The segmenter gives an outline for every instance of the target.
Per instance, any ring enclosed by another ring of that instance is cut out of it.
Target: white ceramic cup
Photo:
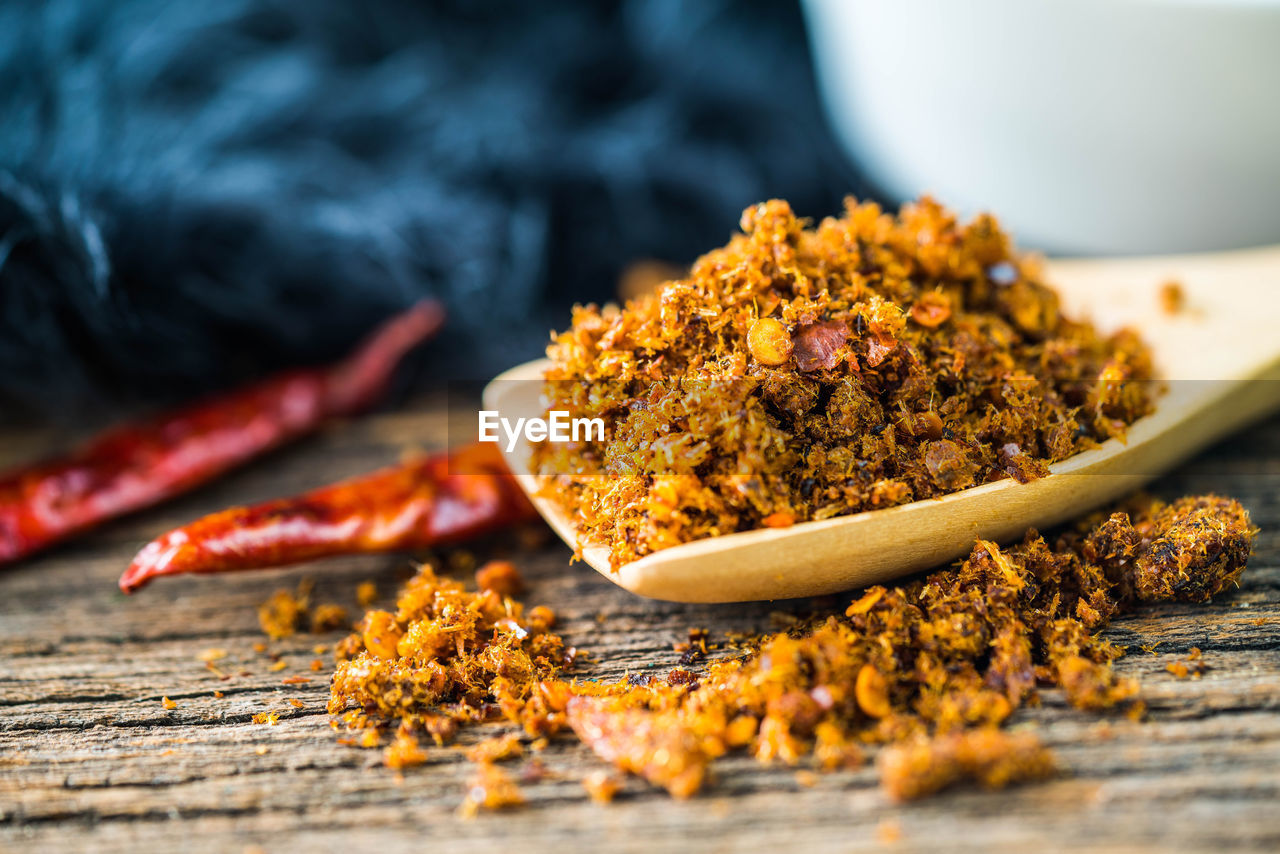
[[[818,74],[831,121],[853,158],[883,190],[901,200],[928,192],[965,213],[992,211],[1023,244],[1056,252],[1095,254],[1159,253],[1227,248],[1280,242],[1280,0],[804,0]]]

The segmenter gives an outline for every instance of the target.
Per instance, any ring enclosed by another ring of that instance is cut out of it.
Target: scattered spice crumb
[[[282,671],[288,667],[288,661],[281,659],[274,662],[269,669],[274,672]]]
[[[525,799],[517,784],[507,772],[495,765],[488,763],[481,763],[468,783],[466,796],[460,808],[460,814],[465,818],[472,818],[481,810],[499,810],[525,805]]]
[[[1198,679],[1211,668],[1203,661],[1202,652],[1198,647],[1190,647],[1186,660],[1173,662],[1166,665],[1166,670],[1177,679],[1181,680],[1189,678]]]
[[[161,701],[162,707],[166,710],[173,710],[177,708],[177,703],[166,696],[164,696]]]
[[[325,666],[323,661],[317,658],[311,661],[310,668],[313,672],[318,672],[323,670]]]
[[[255,642],[252,647],[255,653],[262,654],[267,651],[267,645],[262,642]]]
[[[276,726],[279,721],[278,713],[272,712],[255,713],[252,717],[252,722],[255,724],[270,726]]]
[[[518,733],[509,733],[504,735],[487,739],[471,747],[466,754],[467,759],[473,762],[488,763],[493,763],[522,756],[524,752]]]
[[[1016,783],[1046,778],[1057,771],[1053,757],[1034,734],[1005,732],[990,727],[889,746],[880,756],[881,782],[886,793],[896,801],[912,800],[935,793],[964,780],[972,780],[989,789],[998,789]]]
[[[312,652],[316,655],[321,655],[328,651],[328,646],[325,644],[317,644],[312,647]]]
[[[321,634],[335,630],[348,628],[350,622],[347,609],[343,606],[331,603],[326,603],[316,606],[311,613],[311,632],[315,634]]]
[[[1087,710],[1121,709],[1136,720],[1145,713],[1134,681],[1116,676],[1111,664],[1124,649],[1099,635],[1114,616],[1149,601],[1201,602],[1236,586],[1256,533],[1244,508],[1229,499],[1201,495],[1166,503],[1138,496],[1109,513],[1097,513],[1048,540],[1031,530],[1020,543],[1004,547],[980,539],[965,562],[895,587],[872,586],[840,614],[801,620],[786,614],[775,633],[735,643],[741,656],[714,660],[699,672],[678,666],[664,678],[628,678],[611,683],[561,679],[577,655],[518,602],[488,589],[472,593],[426,566],[402,590],[394,611],[372,611],[336,649],[340,662],[331,682],[330,714],[375,746],[384,727],[447,744],[461,726],[501,717],[520,726],[526,738],[543,740],[568,729],[618,770],[639,775],[677,797],[690,797],[704,785],[711,763],[730,751],[746,751],[761,761],[794,764],[811,754],[822,769],[858,766],[867,745],[884,744],[879,763],[885,792],[897,799],[919,798],[968,779],[991,789],[1050,775],[1054,758],[1034,734],[999,730],[1017,708],[1035,701],[1040,686],[1059,687],[1072,705]],[[507,802],[509,778],[498,774],[484,750],[466,811]],[[681,655],[700,660],[707,632],[694,629]]]
[[[885,819],[878,822],[876,834],[879,843],[886,845],[893,845],[900,841],[902,837],[902,830],[899,822],[891,819]]]
[[[220,648],[209,648],[200,653],[200,660],[209,663],[219,660],[227,656],[227,650]]]
[[[523,578],[513,563],[503,560],[487,562],[475,572],[475,580],[480,590],[491,590],[502,596],[510,597],[519,594],[524,588]]]
[[[282,678],[282,684],[289,685],[305,684],[312,682],[311,678],[299,675]]]
[[[420,746],[418,740],[409,733],[404,731],[398,731],[392,742],[387,748],[384,755],[384,763],[390,768],[400,770],[426,763],[428,759],[427,753]]]
[[[305,703],[298,699],[294,698],[290,698],[286,701],[294,707],[300,709],[305,707]]]
[[[1179,282],[1170,280],[1161,285],[1159,292],[1159,299],[1162,310],[1168,315],[1175,315],[1184,311],[1186,307],[1186,301],[1185,290]]]
[[[592,801],[599,803],[611,803],[622,786],[622,781],[616,776],[605,771],[598,770],[590,773],[582,780],[582,784]]]
[[[286,589],[276,591],[258,609],[259,622],[263,631],[273,640],[277,640],[289,637],[295,634],[306,618],[311,584],[305,581],[299,587],[298,594]]]
[[[269,748],[266,746],[257,746],[255,749],[255,753],[260,756],[265,755],[269,752]]]
[[[368,608],[377,598],[377,587],[375,583],[371,581],[365,581],[358,584],[356,591],[356,601],[361,607]]]
[[[259,622],[264,632],[274,641],[292,636],[307,625],[312,633],[319,634],[350,627],[348,609],[336,603],[322,603],[312,607],[310,598],[315,582],[311,579],[303,579],[299,584],[297,591],[279,590],[272,594],[258,609]],[[266,651],[266,644],[257,643],[253,648],[260,653]],[[358,587],[357,598],[361,592]]]
[[[224,691],[216,690],[212,692],[215,699],[221,699],[225,697]]]

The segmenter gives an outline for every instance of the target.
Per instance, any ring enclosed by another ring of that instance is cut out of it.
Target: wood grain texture
[[[1276,850],[1280,845],[1280,457],[1280,421],[1271,421],[1197,458],[1154,486],[1161,495],[1213,490],[1242,498],[1263,532],[1240,590],[1208,606],[1163,605],[1117,621],[1110,634],[1132,648],[1119,669],[1141,677],[1151,714],[1143,724],[1068,709],[1055,691],[1017,717],[1015,725],[1037,727],[1069,772],[1053,782],[994,794],[964,789],[907,807],[890,804],[878,790],[874,767],[822,776],[810,787],[792,769],[735,757],[718,763],[716,782],[692,802],[678,802],[634,779],[607,808],[588,802],[577,780],[600,763],[571,737],[555,741],[542,757],[552,776],[526,788],[527,809],[464,821],[455,816],[470,769],[457,749],[434,750],[430,764],[399,776],[379,765],[379,753],[340,746],[324,712],[329,669],[312,673],[313,645],[341,637],[305,635],[269,645],[286,667],[252,648],[262,640],[255,608],[275,590],[314,577],[315,599],[352,605],[356,583],[372,578],[388,598],[407,568],[405,557],[363,557],[230,577],[165,579],[132,598],[117,593],[115,580],[138,546],[155,534],[214,509],[296,491],[392,462],[408,447],[442,448],[451,432],[443,401],[435,398],[400,412],[349,423],[165,507],[120,521],[81,541],[0,574],[0,850],[380,850],[498,850],[877,850],[1049,850],[1089,846],[1104,850]],[[517,558],[531,585],[524,599],[556,608],[567,639],[593,655],[582,674],[609,678],[630,670],[664,672],[679,658],[670,647],[695,626],[723,633],[767,628],[782,614],[835,608],[848,598],[717,606],[662,603],[636,598],[568,559],[568,549],[550,540],[543,549]],[[0,437],[0,465],[36,454],[53,439],[28,434]],[[1164,669],[1199,646],[1211,668],[1201,679],[1178,681]],[[201,653],[223,648],[225,681],[204,666]],[[515,552],[513,542],[500,539],[476,547],[481,555]],[[274,728],[250,723],[263,710],[281,714]],[[471,730],[460,740],[464,746],[489,733]],[[290,675],[312,678],[305,684],[281,684]]]

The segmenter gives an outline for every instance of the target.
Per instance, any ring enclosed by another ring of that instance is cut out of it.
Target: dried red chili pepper
[[[495,444],[476,444],[445,454],[435,455],[312,491],[302,495],[219,512],[165,534],[142,549],[118,583],[125,593],[134,591],[156,577],[188,573],[215,573],[283,565],[335,555],[417,549],[456,542],[534,518],[535,512],[504,465]]]
[[[352,355],[334,367],[289,371],[227,394],[141,422],[111,429],[69,456],[19,470],[0,480],[0,565],[15,561],[103,522],[158,503],[201,484],[276,447],[316,429],[325,419],[359,412],[376,401],[403,355],[436,331],[443,321],[443,309],[436,303],[424,302],[389,321]]]

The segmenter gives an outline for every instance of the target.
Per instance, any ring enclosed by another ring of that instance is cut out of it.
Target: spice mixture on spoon
[[[845,215],[807,228],[784,201],[763,202],[744,211],[741,233],[694,264],[691,273],[621,307],[578,307],[570,329],[554,337],[546,379],[547,408],[606,422],[604,441],[537,444],[531,470],[550,477],[544,490],[572,514],[582,539],[609,546],[614,567],[682,542],[761,527],[777,527],[908,503],[1010,476],[1024,481],[1047,473],[1047,466],[1118,435],[1152,409],[1151,353],[1131,329],[1104,336],[1087,322],[1063,316],[1034,259],[1018,255],[994,218],[984,215],[965,225],[927,197],[892,216],[875,205],[848,202]]]

